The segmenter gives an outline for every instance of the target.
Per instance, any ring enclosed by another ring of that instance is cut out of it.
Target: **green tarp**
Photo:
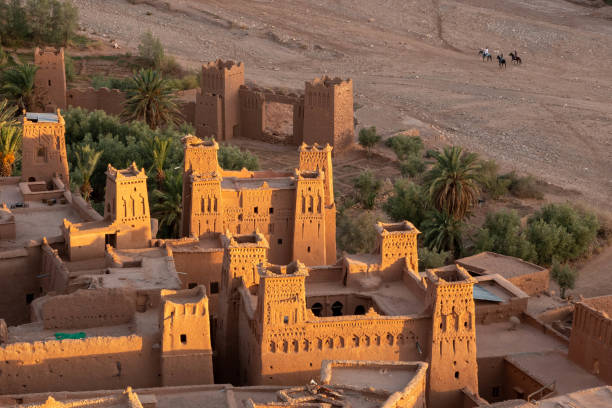
[[[59,332],[61,333],[55,333],[55,337],[57,340],[74,339],[83,339],[86,337],[86,333],[84,332],[70,333],[63,333]]]

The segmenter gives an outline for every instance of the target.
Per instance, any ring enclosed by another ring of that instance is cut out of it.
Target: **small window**
[[[322,308],[322,304],[317,302],[318,303],[313,304],[311,308],[313,314],[318,317],[321,317],[323,306]]]
[[[269,209],[269,214],[273,214],[274,213],[274,209],[275,208],[271,207]]]
[[[37,156],[40,157],[45,157],[45,148],[43,147],[39,147],[37,152]]]
[[[187,344],[187,338],[186,334],[181,334],[180,336],[180,340],[182,344]]]
[[[256,205],[254,208],[254,213],[257,214],[258,214],[258,208]]]
[[[459,377],[459,371],[455,371],[455,374],[454,375],[457,380]]]
[[[289,318],[288,316],[284,316],[283,320],[284,324],[288,324],[289,322]]]
[[[34,295],[33,293],[29,293],[27,294],[26,295],[26,303],[29,304],[34,300]]]
[[[496,386],[492,387],[492,397],[499,397],[500,395],[500,386]]]
[[[282,238],[279,238],[277,241],[278,245],[282,245],[283,241]]]
[[[196,284],[198,283],[192,282],[188,284],[188,288],[191,289],[195,288],[198,285]]]
[[[309,245],[307,248],[307,252],[310,253],[311,252],[311,248]]]
[[[51,80],[48,80],[48,86],[51,86]]]
[[[219,292],[219,283],[217,282],[211,282],[210,285],[210,290],[211,294],[215,294]]]

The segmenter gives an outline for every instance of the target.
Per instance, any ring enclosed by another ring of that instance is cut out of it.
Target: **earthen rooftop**
[[[546,269],[539,266],[522,260],[518,258],[503,255],[490,252],[483,252],[476,255],[464,258],[458,259],[456,263],[466,268],[469,272],[481,274],[486,273],[492,274],[496,273],[502,276],[506,279],[545,270]]]

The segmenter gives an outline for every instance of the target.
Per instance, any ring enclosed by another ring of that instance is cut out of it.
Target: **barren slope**
[[[172,8],[128,4],[125,0],[75,0],[81,11],[82,27],[89,32],[118,39],[123,48],[135,49],[140,34],[148,29],[159,36],[170,52],[192,66],[217,58],[228,58],[245,61],[247,78],[263,85],[303,87],[303,81],[325,73],[331,76],[352,77],[355,83],[356,102],[363,106],[356,114],[361,123],[376,125],[383,133],[417,126],[449,143],[457,143],[497,159],[507,167],[529,172],[556,185],[582,192],[586,201],[608,210],[612,192],[612,15],[609,10],[596,10],[560,0],[293,0],[171,1]],[[505,54],[516,48],[525,63],[499,71],[495,63],[484,63],[476,56],[478,49],[485,46]]]

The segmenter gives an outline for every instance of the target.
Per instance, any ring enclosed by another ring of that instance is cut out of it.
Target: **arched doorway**
[[[321,313],[323,308],[321,303],[317,303],[319,302],[315,303],[311,306],[311,310],[315,316],[320,317],[321,317]]]
[[[364,306],[360,305],[356,306],[354,313],[356,315],[364,315],[366,311]]]
[[[331,308],[333,317],[334,316],[342,316],[342,313],[343,305],[341,302],[337,301],[334,303],[333,303]]]

